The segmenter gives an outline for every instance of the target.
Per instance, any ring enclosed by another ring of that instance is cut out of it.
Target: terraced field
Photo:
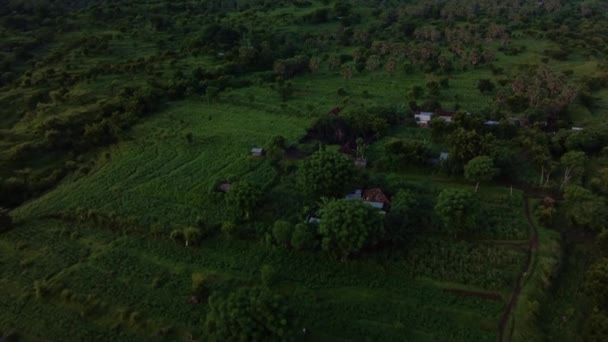
[[[115,212],[122,215],[137,215],[152,222],[159,220],[169,223],[182,224],[191,223],[197,216],[216,221],[221,218],[222,205],[210,199],[210,187],[218,180],[231,176],[266,180],[274,178],[272,169],[267,162],[250,158],[249,151],[252,147],[266,145],[273,135],[282,135],[291,141],[304,134],[307,119],[288,115],[268,114],[238,106],[216,105],[207,105],[194,102],[184,102],[150,120],[136,129],[131,140],[114,147],[102,155],[86,176],[78,175],[81,179],[67,181],[54,191],[17,211],[17,217],[37,216],[77,207],[92,208]],[[186,132],[193,133],[193,142],[189,144],[185,137]]]
[[[496,341],[498,323],[514,282],[524,265],[525,250],[517,239],[513,244],[486,242],[446,243],[432,237],[425,238],[402,251],[375,252],[358,260],[342,263],[318,252],[297,252],[271,248],[254,241],[228,241],[221,237],[210,238],[194,249],[170,241],[168,234],[172,227],[191,224],[199,217],[210,223],[221,223],[226,217],[222,197],[209,191],[217,180],[232,177],[273,183],[277,176],[267,160],[250,158],[248,151],[253,146],[264,146],[274,135],[281,134],[291,141],[299,139],[310,119],[306,114],[269,107],[264,111],[240,105],[212,104],[190,101],[177,103],[135,128],[130,139],[113,147],[99,157],[87,174],[74,174],[56,189],[15,210],[18,228],[2,235],[0,250],[3,255],[1,287],[2,301],[7,310],[0,316],[0,324],[26,333],[25,340],[60,339],[69,328],[76,340],[88,340],[94,338],[133,340],[173,340],[200,336],[207,306],[189,304],[192,274],[197,273],[213,279],[211,287],[220,289],[260,283],[259,270],[262,265],[271,264],[280,276],[276,289],[294,305],[299,323],[312,340],[358,340],[364,334],[372,339],[432,341],[441,340],[468,341]],[[58,212],[91,209],[121,218],[137,217],[138,230],[122,231],[107,223],[83,224],[56,218]],[[488,196],[500,196],[508,191],[494,187]],[[161,223],[162,231],[152,231],[152,225]],[[192,144],[184,137],[187,132],[193,132]],[[514,214],[523,217],[523,213],[514,208]],[[410,175],[412,182],[422,176]]]

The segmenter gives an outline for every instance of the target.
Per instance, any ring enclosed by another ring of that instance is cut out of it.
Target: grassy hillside
[[[249,340],[372,341],[508,341],[521,339],[602,340],[601,331],[585,322],[591,313],[597,325],[608,309],[583,290],[587,271],[598,257],[590,241],[608,226],[608,134],[607,5],[600,1],[405,1],[209,0],[73,1],[61,3],[9,0],[0,5],[0,255],[0,339],[31,341],[123,340],[128,341],[231,340],[214,335],[214,325],[241,314],[229,329]],[[355,189],[376,190],[386,197],[384,213],[366,212],[381,223],[382,234],[373,237],[373,220],[361,222],[365,210],[348,214],[331,237],[327,208]],[[253,300],[254,314],[243,308],[219,315],[223,300],[244,289],[260,289],[284,301],[287,311]],[[419,127],[415,112],[448,113],[450,124],[434,117],[429,128]],[[284,331],[254,332],[269,322],[290,327]],[[480,156],[492,162],[480,171],[468,167]],[[266,149],[261,158],[250,155],[254,146]],[[314,164],[324,154],[334,161]],[[447,160],[438,160],[440,152],[448,152]],[[324,174],[314,178],[315,164]],[[447,193],[454,202],[440,203]],[[353,167],[365,158],[366,168]],[[320,227],[309,218],[321,217]],[[233,186],[224,193],[219,184]]]

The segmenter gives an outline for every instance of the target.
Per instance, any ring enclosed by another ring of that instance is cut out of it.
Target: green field
[[[244,289],[260,289],[284,299],[288,310],[259,318],[290,325],[295,341],[601,341],[603,330],[592,340],[586,318],[608,323],[608,303],[598,305],[585,287],[587,272],[604,253],[592,241],[606,228],[608,205],[608,53],[607,6],[600,1],[567,0],[498,2],[449,0],[326,1],[310,0],[153,0],[123,1],[74,0],[62,2],[8,0],[0,6],[0,325],[0,341],[213,341],[214,299],[222,300]],[[331,243],[323,225],[307,224],[310,217],[324,216],[326,208],[354,189],[380,189],[387,198],[384,215],[345,217],[335,240],[351,238],[346,228],[367,229],[350,247]],[[244,215],[235,191],[218,191],[223,183],[249,185],[257,198]],[[417,127],[415,112],[453,111],[451,124]],[[306,184],[308,162],[325,154],[337,159],[318,168],[327,173]],[[333,176],[331,162],[343,167],[345,184],[314,192]],[[297,248],[292,237],[301,226],[311,241]],[[439,205],[442,194],[455,194],[448,206]],[[184,232],[190,228],[202,235],[191,242]],[[250,155],[254,147],[266,149],[263,158]],[[252,328],[234,332],[254,340]],[[353,160],[365,159],[366,168],[354,168]],[[281,224],[289,229],[289,239],[281,239]],[[441,151],[451,154],[447,160],[437,160]],[[373,233],[375,218],[384,231]],[[481,157],[482,171],[473,166]]]
[[[80,339],[96,336],[149,339],[168,325],[174,337],[200,333],[206,307],[187,303],[192,273],[199,272],[217,278],[217,287],[259,284],[259,270],[263,264],[272,264],[281,276],[277,287],[295,307],[301,324],[314,340],[357,339],[363,332],[370,338],[428,340],[496,340],[498,321],[514,280],[523,267],[524,251],[515,244],[465,242],[453,244],[431,236],[412,244],[408,250],[369,255],[345,264],[314,252],[292,252],[270,248],[255,242],[225,241],[221,236],[204,242],[200,247],[186,248],[167,239],[171,227],[190,224],[199,216],[208,222],[220,223],[228,216],[220,195],[209,190],[217,180],[229,177],[266,181],[275,179],[274,169],[265,161],[248,157],[249,147],[265,144],[272,135],[279,133],[293,141],[302,135],[307,118],[293,115],[253,110],[243,106],[188,101],[176,104],[135,128],[130,139],[113,147],[99,157],[86,175],[74,175],[54,190],[14,211],[19,228],[3,235],[1,247],[6,260],[2,265],[4,299],[12,305],[3,313],[2,324],[31,334],[30,338],[61,338],[65,326],[79,324],[74,334]],[[105,225],[86,225],[46,218],[60,212],[74,211],[78,208],[92,209],[125,218],[134,217],[142,229],[122,232]],[[449,292],[451,288],[498,294],[499,301]],[[49,293],[37,299],[33,290],[37,281],[47,284]],[[23,314],[39,325],[21,325]],[[186,131],[193,131],[193,143],[189,144],[183,136]],[[162,231],[151,231],[153,222],[165,224]],[[515,209],[516,215],[523,215],[521,209]]]

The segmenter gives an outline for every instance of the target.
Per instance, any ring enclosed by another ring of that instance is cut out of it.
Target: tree
[[[311,229],[309,225],[300,223],[296,225],[293,231],[291,241],[291,245],[297,250],[302,250],[312,248],[314,244],[315,236],[314,232]]]
[[[420,86],[412,86],[412,88],[408,94],[408,98],[409,98],[412,100],[417,100],[421,98],[424,94],[424,88],[423,88]]]
[[[533,144],[528,150],[533,163],[542,170],[541,171],[539,186],[545,186],[548,184],[552,170],[553,165],[551,155],[549,149],[545,145],[539,144]]]
[[[569,83],[567,78],[564,74],[554,71],[545,65],[541,65],[534,70],[521,73],[512,83],[512,91],[515,96],[525,99],[529,107],[537,109],[546,114],[554,116],[564,110],[574,99],[577,93],[574,87]]]
[[[262,283],[266,288],[270,288],[271,287],[276,283],[278,276],[277,272],[273,266],[265,264],[260,269],[260,279]]]
[[[419,200],[411,190],[401,190],[393,196],[391,203],[391,209],[386,215],[385,222],[386,238],[393,243],[398,244],[405,242],[409,234],[411,234],[414,228],[422,228],[417,225],[421,220],[419,219],[425,215],[424,211],[418,209],[418,204]]]
[[[272,294],[269,290],[257,288],[241,288],[228,295],[215,294],[210,297],[209,304],[209,311],[205,320],[204,326],[212,341],[280,341],[289,340],[294,333],[293,324],[289,316],[288,308],[280,296]]]
[[[382,219],[377,210],[366,204],[360,201],[353,201],[341,199],[327,202],[321,209],[321,223],[319,228],[319,232],[322,237],[322,249],[340,257],[344,260],[350,255],[359,251],[366,247],[372,246],[377,243],[384,233],[384,229]]]
[[[279,220],[275,222],[273,227],[272,232],[274,239],[277,243],[285,247],[289,247],[290,245],[293,232],[293,225],[286,221]]]
[[[353,5],[348,2],[350,1],[342,0],[338,0],[334,5],[334,10],[337,16],[343,17],[348,16],[351,12],[352,6]]]
[[[372,72],[376,70],[380,66],[381,60],[380,62],[380,57],[377,55],[372,55],[367,59],[366,64],[366,68],[367,70]]]
[[[431,134],[431,139],[435,142],[440,143],[444,141],[449,134],[452,129],[452,125],[450,124],[444,119],[440,117],[433,117],[430,122]]]
[[[447,137],[447,142],[449,146],[450,159],[454,160],[463,165],[475,157],[481,155],[483,155],[493,138],[493,136],[489,134],[483,136],[474,130],[466,130],[463,128],[458,128]]]
[[[235,223],[231,222],[224,222],[222,225],[221,229],[223,234],[229,239],[234,239],[237,235],[237,227]]]
[[[602,258],[591,267],[587,273],[584,286],[585,291],[593,298],[595,303],[600,310],[608,310],[608,258]]]
[[[170,239],[174,240],[175,241],[183,240],[184,238],[182,229],[174,229],[170,234]]]
[[[435,208],[437,214],[444,224],[445,228],[454,236],[460,235],[471,231],[475,226],[477,211],[477,204],[472,192],[456,189],[445,189],[439,194]]]
[[[351,79],[353,74],[352,67],[349,65],[344,65],[342,68],[341,73],[342,77],[347,81]]]
[[[562,182],[560,189],[563,189],[573,178],[577,179],[581,177],[584,172],[587,158],[584,152],[576,151],[571,151],[566,153],[561,157],[560,162],[564,170],[564,174]]]
[[[568,218],[575,224],[580,226],[587,227],[596,231],[600,231],[608,227],[608,206],[605,199],[578,185],[570,185],[565,188],[564,195],[564,204]]]
[[[356,146],[357,158],[361,159],[365,159],[365,153],[368,147],[368,146],[363,138],[360,137],[356,139]]]
[[[205,93],[208,104],[209,104],[217,98],[220,92],[220,88],[213,86],[208,86],[206,89]]]
[[[283,102],[287,101],[288,98],[292,95],[294,91],[293,84],[289,81],[285,81],[282,77],[278,77],[276,82],[275,89]]]
[[[185,227],[183,231],[183,236],[185,241],[185,245],[188,246],[192,243],[192,244],[196,244],[200,239],[202,235],[201,232],[202,231],[198,228],[192,227]]]
[[[4,208],[0,207],[0,232],[11,229],[13,226],[13,222],[8,210]]]
[[[336,196],[341,195],[347,190],[349,185],[354,181],[355,173],[354,164],[344,156],[336,152],[325,150],[320,150],[305,160],[298,171],[298,181],[301,187],[304,192],[314,196]]]
[[[309,68],[311,72],[312,73],[317,73],[320,67],[320,59],[316,57],[312,57],[309,61]]]
[[[478,90],[482,93],[491,93],[493,90],[494,92],[495,87],[494,83],[491,80],[487,79],[480,79],[478,82],[477,86]]]
[[[497,170],[494,166],[494,162],[490,157],[486,156],[479,156],[472,159],[465,165],[464,172],[465,178],[472,181],[476,182],[475,191],[476,192],[478,191],[479,183],[482,181],[489,181],[493,179],[497,173]]]
[[[226,198],[227,203],[234,211],[239,219],[249,220],[252,212],[260,202],[262,194],[258,187],[246,181],[240,181],[232,186],[228,192]]]

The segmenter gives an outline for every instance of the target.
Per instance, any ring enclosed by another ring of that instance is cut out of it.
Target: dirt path
[[[513,310],[519,299],[520,294],[525,282],[525,278],[533,272],[533,256],[537,251],[539,242],[537,229],[531,217],[529,203],[529,199],[526,195],[524,199],[524,208],[530,231],[530,235],[526,260],[526,265],[524,269],[517,279],[514,290],[499,323],[499,328],[498,341],[502,342],[506,340],[510,340],[510,338],[512,331],[507,332],[506,329]]]
[[[491,292],[477,291],[467,290],[455,288],[445,288],[444,291],[452,293],[463,296],[480,298],[481,299],[496,301],[502,301],[502,297],[499,293]]]

